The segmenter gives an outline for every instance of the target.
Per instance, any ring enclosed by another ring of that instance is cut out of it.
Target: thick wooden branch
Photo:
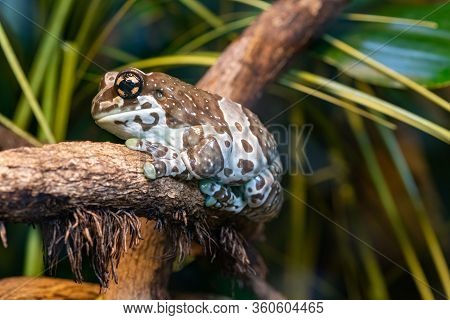
[[[313,36],[317,36],[322,26],[340,11],[346,1],[342,0],[279,0],[269,9],[260,15],[256,21],[235,41],[223,52],[218,61],[199,82],[198,86],[207,89],[220,95],[228,97],[247,106],[252,106],[260,96],[265,86],[274,80],[295,53],[306,46]]]
[[[159,179],[151,183],[143,176],[142,167],[144,162],[152,159],[142,153],[132,151],[121,145],[106,143],[82,142],[66,142],[52,145],[46,145],[41,148],[23,148],[7,150],[0,153],[0,221],[9,222],[38,222],[44,219],[63,215],[78,207],[105,207],[113,209],[128,209],[132,212],[142,215],[154,210],[171,211],[183,210],[194,213],[205,210],[203,204],[203,197],[198,190],[195,182],[186,183],[167,178]]]

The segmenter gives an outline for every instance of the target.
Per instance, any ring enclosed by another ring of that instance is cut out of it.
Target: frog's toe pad
[[[210,196],[206,196],[205,199],[205,206],[208,207],[214,207],[217,203],[217,199],[213,198],[215,197]]]
[[[153,180],[157,178],[157,172],[155,167],[152,163],[146,162],[148,163],[145,163],[143,168],[144,174],[146,177]]]
[[[211,180],[201,180],[199,183],[199,187],[201,192],[206,195],[213,196],[214,196],[214,194],[222,188],[222,186]]]
[[[141,144],[140,139],[132,138],[131,138],[127,140],[126,139],[125,144],[129,149],[134,150],[140,150]]]
[[[229,186],[220,184],[211,180],[200,180],[199,185],[200,190],[205,196],[205,206],[232,212],[238,213],[244,208],[245,204],[241,197],[236,195]]]

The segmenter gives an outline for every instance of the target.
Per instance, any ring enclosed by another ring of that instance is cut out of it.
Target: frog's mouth
[[[134,137],[142,137],[145,126],[153,126],[158,124],[158,118],[154,117],[150,120],[148,114],[145,119],[149,123],[144,123],[141,117],[143,111],[139,110],[133,110],[131,111],[122,111],[114,113],[100,114],[95,121],[97,125],[120,138],[125,140]],[[149,122],[153,121],[153,123]]]
[[[95,115],[94,119],[97,124],[101,126],[104,124],[112,123],[118,125],[121,123],[134,121],[135,118],[140,115],[141,111],[142,110],[131,110],[127,111],[119,110],[116,112],[111,112]]]
[[[96,123],[108,121],[113,120],[111,121],[119,120],[121,120],[117,118],[127,118],[127,119],[134,114],[138,114],[137,113],[138,110],[131,110],[127,111],[121,110],[117,110],[113,111],[105,112],[93,115],[92,116]]]

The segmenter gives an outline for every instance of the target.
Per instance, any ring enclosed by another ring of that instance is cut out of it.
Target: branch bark
[[[146,155],[128,150],[123,146],[108,143],[73,142],[45,146],[41,148],[25,148],[0,152],[0,221],[13,222],[36,222],[65,215],[79,205],[123,209],[142,215],[149,211],[172,212],[182,211],[214,217],[217,211],[206,211],[203,205],[203,198],[194,183],[182,182],[167,178],[159,179],[150,183],[144,178],[141,168]],[[228,97],[249,106],[257,100],[265,86],[274,79],[296,51],[304,47],[314,34],[318,32],[326,21],[335,15],[344,4],[346,0],[279,0],[259,17],[221,56],[217,62],[198,83],[198,87]],[[153,260],[153,277],[140,280],[148,267],[141,265],[134,273],[127,269],[137,260],[154,255],[165,236],[154,232],[154,224],[148,224],[142,232],[148,236],[147,240],[157,237],[157,242],[143,241],[118,269],[120,283],[116,291],[111,291],[110,298],[156,298],[160,296],[148,290],[154,278],[171,271],[162,265],[167,262]],[[137,287],[143,295],[125,287]],[[259,281],[252,286],[261,288]]]
[[[215,65],[208,70],[198,84],[199,87],[229,98],[244,105],[251,106],[257,101],[266,85],[273,81],[290,60],[294,54],[307,45],[313,36],[317,36],[324,24],[340,11],[346,1],[342,0],[279,0],[273,4],[271,8],[261,14],[255,22],[235,41],[224,51]]]
[[[78,207],[107,207],[113,209],[125,209],[138,215],[144,215],[153,210],[174,212],[181,210],[193,213],[205,213],[202,196],[194,182],[182,182],[167,178],[158,179],[150,184],[142,172],[143,163],[150,160],[147,155],[129,150],[126,146],[109,143],[79,142],[66,142],[37,148],[19,148],[0,152],[0,221],[9,222],[39,222],[44,219],[61,217]]]

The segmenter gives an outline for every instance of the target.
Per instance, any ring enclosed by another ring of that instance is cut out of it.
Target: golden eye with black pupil
[[[114,85],[117,93],[121,98],[126,99],[132,99],[137,97],[141,92],[143,87],[144,81],[141,75],[134,71],[128,70],[120,73],[116,77]]]
[[[160,101],[165,100],[165,96],[163,90],[161,89],[156,89],[155,92],[155,98]]]

